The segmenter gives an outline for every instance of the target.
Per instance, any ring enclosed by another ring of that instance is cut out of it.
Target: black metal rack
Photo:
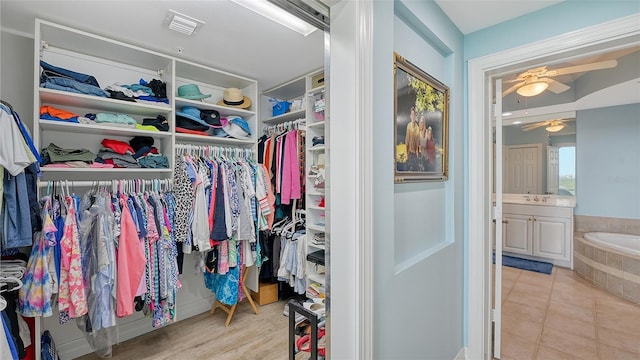
[[[296,323],[296,312],[307,318],[310,322],[311,327],[310,350],[310,360],[318,360],[318,318],[316,313],[305,308],[296,301],[289,301],[289,360],[295,360],[296,350],[296,341],[295,337]]]

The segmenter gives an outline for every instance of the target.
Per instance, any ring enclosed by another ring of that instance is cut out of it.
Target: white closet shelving
[[[42,168],[44,180],[67,179],[71,180],[104,179],[133,178],[171,178],[175,156],[175,145],[179,143],[255,149],[257,138],[257,82],[251,79],[100,36],[65,26],[37,19],[35,31],[34,96],[34,117],[33,136],[36,147],[41,150],[52,143],[64,148],[85,148],[96,154],[102,146],[101,141],[106,138],[127,141],[136,136],[149,136],[154,138],[154,144],[163,155],[167,156],[170,165],[168,169],[121,168]],[[95,76],[101,88],[114,84],[137,84],[141,78],[149,82],[155,79],[165,82],[169,103],[133,102],[40,87],[40,59],[54,66]],[[193,106],[201,110],[216,110],[223,116],[240,116],[248,122],[252,135],[246,139],[240,139],[177,133],[175,127],[175,113],[185,106]],[[100,113],[127,114],[141,124],[143,119],[165,116],[169,123],[169,130],[165,132],[116,127],[102,124],[80,124],[40,119],[39,109],[45,104],[83,116],[89,113]],[[248,109],[243,109],[217,105],[222,98],[225,88],[238,88],[255,103]],[[211,97],[200,100],[191,100],[178,97],[177,87],[187,84],[197,84],[202,94],[211,94]]]
[[[325,131],[324,108],[324,87],[323,82],[317,79],[323,79],[323,70],[320,69],[270,89],[262,92],[262,113],[270,115],[273,104],[272,99],[301,104],[300,108],[294,107],[287,113],[262,119],[263,127],[281,124],[285,125],[296,120],[304,120],[305,124],[302,128],[306,130],[305,141],[305,175],[306,181],[305,190],[305,208],[307,243],[306,254],[325,250],[324,243],[316,245],[312,240],[313,236],[324,238],[325,232],[325,213],[326,209],[324,205],[325,193],[323,176],[327,158],[325,155],[326,147],[324,143]],[[325,279],[324,266],[319,266],[309,261],[306,261],[307,288],[321,289],[322,297],[324,297]],[[322,137],[322,144],[313,145],[314,137],[317,141]],[[318,297],[313,294],[307,291],[307,297]]]
[[[134,136],[153,136],[154,144],[169,160],[169,169],[116,168],[107,169],[93,168],[43,168],[42,180],[55,180],[62,179],[82,181],[121,179],[172,179],[177,144],[206,145],[257,150],[258,116],[258,85],[255,80],[156,52],[62,25],[35,19],[35,34],[33,141],[37,149],[41,150],[52,143],[64,148],[85,148],[96,154],[102,146],[101,141],[106,138],[128,142]],[[131,102],[40,87],[39,81],[41,72],[40,59],[54,66],[95,76],[101,88],[114,84],[137,84],[141,78],[149,82],[155,79],[165,82],[169,103]],[[217,110],[223,116],[237,115],[248,121],[252,135],[246,139],[239,139],[176,133],[175,114],[185,106],[194,106],[202,110]],[[104,112],[129,115],[141,124],[143,119],[163,115],[168,120],[169,130],[164,132],[115,127],[102,124],[79,124],[40,119],[39,108],[45,104],[83,116],[88,113]],[[202,278],[191,275],[181,275],[182,287],[178,293],[177,319],[184,319],[210,310],[214,295],[203,286]],[[67,358],[74,358],[92,351],[83,335],[72,327],[61,327],[50,317],[36,322],[36,330],[39,334],[41,325],[53,331],[59,351]],[[138,313],[130,317],[117,320],[121,341],[152,331],[150,320]],[[233,87],[238,88],[254,102],[248,110],[217,105],[225,89]],[[201,101],[178,98],[177,88],[185,84],[196,84],[202,93],[212,96]],[[184,274],[191,274],[194,260],[185,255]],[[251,289],[257,289],[257,271],[246,282]],[[36,341],[36,355],[40,353],[40,342]]]

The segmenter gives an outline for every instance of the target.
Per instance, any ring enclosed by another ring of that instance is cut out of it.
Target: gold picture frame
[[[449,102],[449,88],[398,54],[394,53],[394,152],[394,183],[400,183],[416,181],[443,181],[447,179],[448,173],[448,124]]]

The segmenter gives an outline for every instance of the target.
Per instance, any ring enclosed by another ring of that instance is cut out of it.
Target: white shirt
[[[0,108],[0,165],[4,167],[11,175],[15,176],[20,173],[33,162],[30,157],[28,147],[12,115],[8,113],[2,108]]]

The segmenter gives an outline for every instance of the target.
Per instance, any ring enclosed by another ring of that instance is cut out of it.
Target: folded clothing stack
[[[150,82],[147,83],[144,79],[140,79],[138,84],[124,84],[117,82],[104,88],[109,94],[110,97],[115,99],[120,100],[135,102],[138,100],[153,102],[162,102],[168,104],[169,102],[166,96],[166,84],[159,80],[154,79]]]
[[[313,245],[317,246],[321,246],[325,245],[325,234],[323,233],[315,233],[311,236],[310,240]]]
[[[155,140],[151,137],[145,136],[136,136],[127,143],[123,141],[111,139],[104,139],[101,143],[103,147],[98,154],[96,161],[100,163],[111,164],[115,167],[122,168],[169,168],[169,162],[167,157],[159,153],[158,149],[153,146]]]
[[[325,251],[323,250],[318,250],[307,254],[306,260],[319,265],[325,265]]]
[[[100,87],[95,77],[91,75],[76,72],[49,64],[41,60],[40,63],[42,70],[40,78],[40,87],[70,92],[103,97],[108,97],[109,93],[102,89]]]
[[[41,150],[41,166],[46,167],[105,167],[104,165],[98,164],[94,164],[95,154],[86,149],[66,149],[58,146],[52,143],[47,147]]]

